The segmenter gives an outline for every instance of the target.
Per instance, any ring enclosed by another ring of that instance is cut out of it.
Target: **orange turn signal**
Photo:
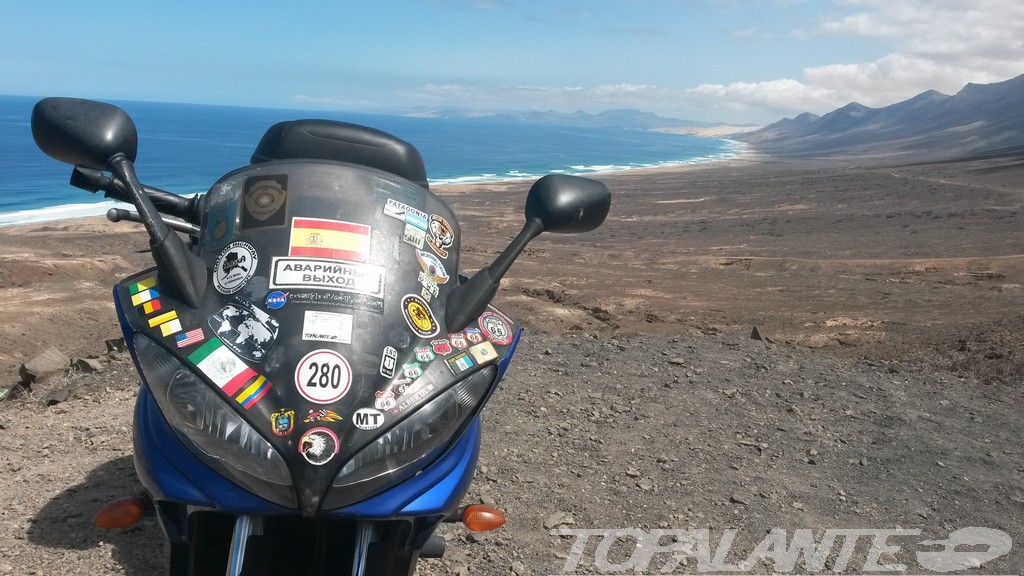
[[[141,519],[146,508],[146,503],[138,497],[120,499],[110,503],[97,512],[93,519],[93,524],[99,528],[110,529],[126,528],[135,524]]]
[[[465,508],[462,515],[462,522],[469,530],[477,532],[488,531],[493,530],[501,526],[505,523],[505,517],[501,511],[493,507],[482,505],[472,505]]]

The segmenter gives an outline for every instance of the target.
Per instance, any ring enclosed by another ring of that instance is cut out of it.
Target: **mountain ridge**
[[[785,119],[758,130],[731,136],[735,139],[754,145],[761,151],[774,155],[801,157],[823,157],[943,159],[981,154],[1000,149],[1010,149],[1024,145],[1024,75],[1004,81],[988,84],[967,84],[952,97],[934,90],[928,90],[904,101],[880,108],[872,108],[853,102],[821,116],[805,113],[791,119]]]

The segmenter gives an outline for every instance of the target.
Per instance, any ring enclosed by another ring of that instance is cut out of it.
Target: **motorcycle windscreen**
[[[492,308],[462,331],[450,334],[443,323],[446,298],[458,281],[459,227],[453,211],[442,200],[422,187],[381,171],[341,163],[310,161],[279,161],[250,166],[227,175],[208,192],[199,248],[211,277],[202,307],[192,308],[162,290],[159,276],[152,270],[121,282],[117,290],[131,327],[157,341],[203,379],[285,458],[298,489],[324,494],[345,462],[375,439],[460,380],[505,356],[513,340],[515,327],[505,315]]]

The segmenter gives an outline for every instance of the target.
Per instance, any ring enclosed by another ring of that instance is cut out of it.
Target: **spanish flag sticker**
[[[304,256],[346,260],[365,263],[370,252],[371,228],[366,225],[340,221],[312,218],[293,218],[291,232],[289,256]]]

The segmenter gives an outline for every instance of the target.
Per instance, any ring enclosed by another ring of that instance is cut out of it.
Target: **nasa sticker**
[[[238,241],[230,244],[221,252],[216,261],[213,276],[213,281],[216,289],[223,294],[233,294],[243,287],[246,282],[254,275],[258,262],[258,254],[253,246],[245,242]]]
[[[321,465],[325,464],[329,461],[339,452],[340,444],[337,436],[334,432],[327,428],[321,427],[317,427],[309,430],[302,435],[299,441],[298,446],[299,451],[310,464],[317,465]]]
[[[352,418],[353,425],[362,430],[372,430],[381,426],[384,422],[384,414],[379,410],[372,408],[361,408],[355,412]]]
[[[348,361],[336,351],[327,349],[319,349],[311,352],[302,358],[295,370],[295,385],[302,396],[313,403],[322,404],[328,404],[336,402],[346,395],[351,385],[352,373]]]
[[[428,306],[426,301],[419,295],[409,294],[402,299],[402,311],[408,325],[413,332],[419,336],[426,338],[436,336],[439,331],[439,325]]]
[[[273,291],[266,296],[265,303],[268,309],[280,309],[287,303],[288,293],[277,291]]]

